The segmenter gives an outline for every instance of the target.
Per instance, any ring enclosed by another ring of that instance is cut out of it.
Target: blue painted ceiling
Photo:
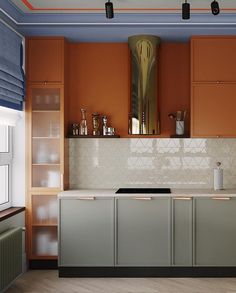
[[[98,13],[26,13],[19,9],[9,0],[0,0],[0,18],[12,26],[25,36],[36,36],[40,35],[47,36],[64,36],[74,42],[127,42],[128,36],[138,34],[151,34],[160,36],[163,41],[188,41],[191,35],[236,35],[236,13],[221,13],[217,16],[213,16],[210,12],[206,13],[193,13],[190,20],[181,20],[181,12],[175,13],[116,13],[114,19],[109,20],[105,18],[104,12]]]

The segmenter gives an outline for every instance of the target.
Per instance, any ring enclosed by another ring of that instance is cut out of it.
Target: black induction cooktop
[[[171,189],[169,188],[119,188],[116,192],[116,194],[126,194],[124,193],[131,194],[142,194],[146,193],[147,194],[164,193],[171,193]]]

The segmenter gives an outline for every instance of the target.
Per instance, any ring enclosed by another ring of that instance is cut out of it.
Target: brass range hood
[[[160,117],[158,109],[157,86],[157,50],[160,43],[160,38],[156,36],[146,35],[136,35],[128,38],[128,42],[132,55],[132,76],[130,109],[129,120],[129,134],[160,134]]]

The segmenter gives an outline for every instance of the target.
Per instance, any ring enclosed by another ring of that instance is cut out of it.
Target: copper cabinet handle
[[[136,197],[132,199],[139,200],[152,200],[152,197]]]
[[[219,197],[215,196],[217,197],[213,197],[210,199],[215,200],[229,200],[232,198],[228,197]]]
[[[174,200],[190,200],[193,198],[189,197],[184,196],[180,197],[173,197]]]
[[[90,197],[92,196],[88,197],[78,197],[78,200],[89,200],[90,201],[95,200],[95,197]]]

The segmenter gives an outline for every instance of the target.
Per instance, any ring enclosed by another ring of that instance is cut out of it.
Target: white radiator
[[[18,276],[22,273],[22,228],[12,228],[0,234],[0,292],[6,287]]]

